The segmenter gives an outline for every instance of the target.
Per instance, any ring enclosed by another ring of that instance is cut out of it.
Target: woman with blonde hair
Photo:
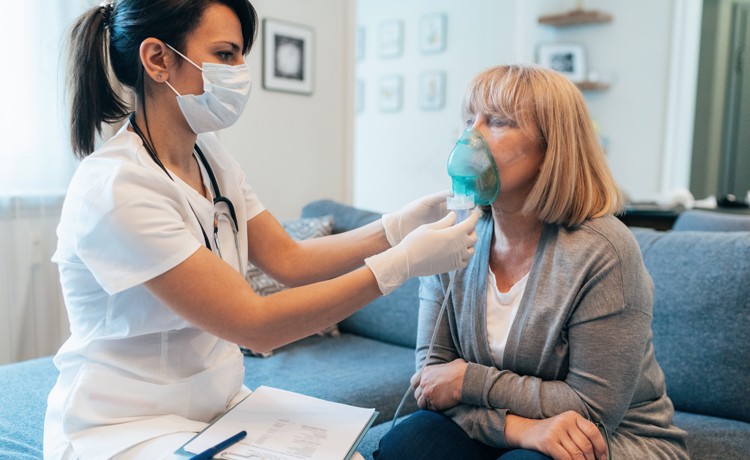
[[[687,458],[685,433],[672,424],[673,406],[666,394],[664,376],[654,356],[651,328],[653,286],[632,233],[613,215],[620,210],[624,201],[606,164],[585,103],[578,89],[561,74],[536,66],[512,65],[489,68],[477,75],[469,85],[462,107],[467,124],[483,134],[500,174],[500,193],[476,228],[479,238],[471,264],[457,272],[445,314],[436,325],[449,283],[449,275],[438,275],[421,279],[417,366],[428,365],[412,379],[418,406],[422,409],[395,426],[381,441],[375,459],[524,459]],[[439,329],[431,356],[425,356],[435,327]]]

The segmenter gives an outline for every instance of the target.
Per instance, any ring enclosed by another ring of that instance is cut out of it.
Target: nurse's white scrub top
[[[172,174],[174,181],[151,159],[138,136],[126,129],[127,125],[106,144],[82,161],[70,184],[58,229],[58,246],[52,260],[59,265],[61,283],[72,333],[53,360],[61,373],[48,399],[44,436],[44,458],[108,458],[139,443],[169,433],[200,430],[215,417],[226,411],[231,400],[243,390],[244,364],[238,346],[196,328],[152,296],[143,283],[177,266],[205,244],[199,221],[213,246],[214,204]],[[246,183],[240,166],[223,148],[214,134],[199,135],[198,143],[208,159],[219,184],[220,192],[234,203],[239,224],[240,254],[247,254],[247,232],[245,223],[265,209],[254,192]],[[223,259],[242,272],[247,262],[240,267],[230,230],[222,241]],[[211,183],[203,169],[205,187],[213,194]]]

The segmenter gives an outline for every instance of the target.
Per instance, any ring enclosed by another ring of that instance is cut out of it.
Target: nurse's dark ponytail
[[[243,53],[248,54],[257,33],[257,14],[248,0],[116,0],[109,4],[91,9],[78,18],[71,31],[68,77],[71,107],[71,142],[75,155],[81,159],[92,153],[95,147],[96,135],[101,133],[102,123],[112,123],[124,119],[132,109],[124,98],[123,86],[127,88],[144,103],[144,70],[140,58],[140,45],[146,38],[155,37],[183,51],[186,37],[198,24],[206,7],[212,3],[221,3],[232,9],[239,19],[243,35]]]
[[[72,29],[70,39],[71,50],[69,63],[68,84],[71,97],[71,141],[75,155],[81,159],[94,151],[95,139],[95,131],[101,135],[102,123],[111,123],[122,119],[129,113],[128,106],[110,80],[110,68],[107,36],[111,21],[113,8],[112,4],[89,10],[78,19]]]

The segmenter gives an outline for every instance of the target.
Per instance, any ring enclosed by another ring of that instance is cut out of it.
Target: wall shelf
[[[608,83],[587,81],[583,81],[581,82],[575,82],[575,85],[582,91],[601,91],[608,90],[610,86]]]
[[[565,13],[542,16],[539,17],[538,22],[542,24],[560,27],[570,26],[584,24],[607,23],[613,21],[613,16],[596,10],[589,10],[578,9]]]

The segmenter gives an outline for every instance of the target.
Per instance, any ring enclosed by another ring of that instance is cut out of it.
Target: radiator
[[[63,196],[48,196],[0,197],[0,363],[9,363],[54,354],[69,335],[69,326],[62,296],[57,268],[50,260],[56,246],[56,227],[59,220]]]

